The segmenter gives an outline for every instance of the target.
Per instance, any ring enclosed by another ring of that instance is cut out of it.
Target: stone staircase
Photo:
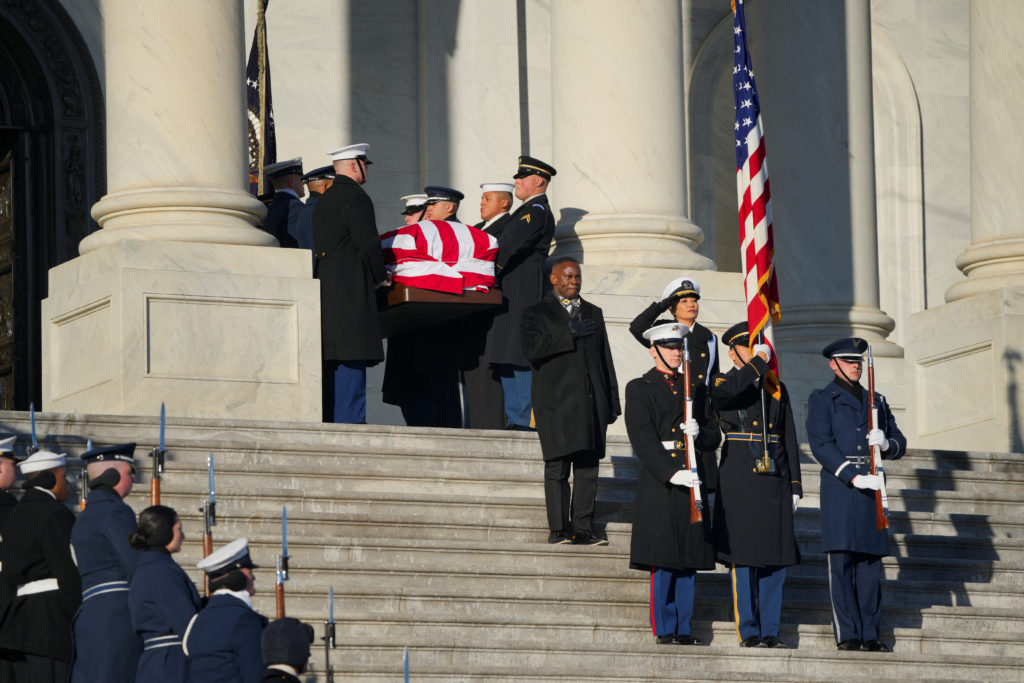
[[[610,539],[608,547],[547,546],[539,445],[533,434],[384,427],[170,419],[167,432],[168,459],[162,501],[180,511],[188,539],[178,560],[198,583],[202,521],[198,509],[206,491],[206,456],[214,453],[218,509],[215,545],[247,535],[257,564],[257,609],[273,617],[274,555],[279,552],[281,506],[288,506],[291,579],[286,585],[288,613],[322,629],[329,587],[334,589],[338,648],[330,653],[337,681],[401,681],[404,647],[409,647],[411,680],[572,680],[576,681],[924,679],[1024,681],[1024,455],[914,451],[888,467],[894,555],[885,561],[883,636],[896,645],[893,654],[836,652],[829,619],[824,561],[818,538],[817,466],[806,458],[803,472],[806,494],[796,520],[804,563],[788,570],[781,635],[794,650],[741,650],[731,618],[730,586],[725,570],[699,574],[694,631],[709,647],[656,646],[647,621],[647,574],[628,569],[629,515],[637,464],[622,438],[613,438],[601,471],[598,512]],[[157,442],[157,418],[37,414],[40,444],[78,456],[88,437],[98,444],[138,441],[142,477],[128,500],[137,511],[148,505],[148,451]],[[0,434],[28,433],[27,413],[1,412]],[[317,641],[309,680],[324,681],[323,648]]]

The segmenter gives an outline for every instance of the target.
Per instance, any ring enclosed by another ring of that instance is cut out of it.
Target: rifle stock
[[[882,479],[882,484],[879,490],[875,491],[876,528],[882,530],[889,527],[889,515],[887,495],[885,488],[884,469],[881,463],[881,454],[879,446],[870,446],[870,461],[869,472],[873,475],[880,475]],[[869,430],[877,429],[878,424],[878,411],[875,394],[874,371],[873,357],[869,346],[868,355],[868,383],[869,405]]]
[[[685,336],[683,340],[684,346],[683,372],[685,407],[685,421],[688,422],[693,416],[693,400],[691,384],[691,364],[688,344],[688,340]],[[702,521],[702,510],[703,506],[699,484],[690,488],[690,524]],[[687,434],[685,438],[685,446],[687,466],[694,475],[698,474],[696,462],[696,455],[693,437]]]

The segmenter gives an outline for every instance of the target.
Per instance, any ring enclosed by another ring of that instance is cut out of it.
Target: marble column
[[[577,255],[585,264],[680,269],[715,269],[712,261],[694,251],[703,239],[702,230],[688,219],[680,2],[676,0],[647,0],[641,3],[625,3],[620,0],[559,0],[551,5],[553,128],[553,164],[558,170],[548,194],[561,213],[556,234],[558,253]]]
[[[1024,195],[1021,191],[1022,179],[1021,160],[1024,155],[1024,141],[1016,131],[1024,101],[1024,91],[1013,83],[1024,68],[1024,60],[1019,47],[1019,27],[1024,19],[1024,4],[997,2],[993,0],[976,0],[970,4],[970,65],[971,245],[956,258],[956,265],[967,278],[952,286],[946,293],[946,302],[953,302],[975,294],[992,291],[1003,287],[1024,285],[1024,230],[1020,218],[1024,213]]]

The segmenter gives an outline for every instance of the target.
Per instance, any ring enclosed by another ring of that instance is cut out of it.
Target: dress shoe
[[[865,650],[875,652],[891,652],[891,648],[886,644],[878,640],[871,640],[864,643],[863,648]]]
[[[605,538],[597,536],[587,531],[579,531],[572,534],[572,544],[593,546],[608,545],[608,540]]]
[[[838,643],[837,649],[841,651],[858,651],[862,649],[863,642],[858,639],[850,639]]]
[[[762,647],[773,648],[788,649],[788,644],[775,636],[769,636],[762,639]]]
[[[660,636],[656,636],[656,644],[679,644],[677,636],[673,635],[662,635]]]
[[[677,633],[676,637],[678,644],[683,645],[704,645],[703,641],[697,637],[692,635],[678,635]]]
[[[762,639],[758,636],[751,636],[746,638],[741,641],[740,646],[746,648],[753,648],[758,647],[762,645]]]
[[[570,543],[573,541],[565,531],[553,531],[549,533],[548,542],[550,544],[565,544]]]

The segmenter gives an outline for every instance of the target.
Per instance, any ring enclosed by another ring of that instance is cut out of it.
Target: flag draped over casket
[[[380,237],[387,269],[394,274],[394,282],[408,286],[456,294],[460,294],[465,290],[487,291],[495,285],[495,261],[498,249],[496,238],[482,230],[454,221],[426,220],[387,232]]]

